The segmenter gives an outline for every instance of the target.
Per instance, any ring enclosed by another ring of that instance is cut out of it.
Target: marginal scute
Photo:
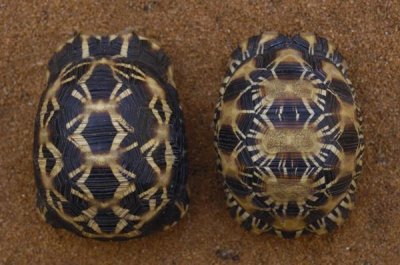
[[[306,225],[305,221],[301,218],[300,217],[290,218],[283,218],[277,217],[274,222],[273,225],[274,228],[278,230],[285,231],[298,231],[304,229]]]
[[[321,63],[322,65],[322,69],[324,72],[326,76],[324,82],[325,83],[331,82],[332,80],[336,79],[343,82],[348,83],[348,82],[341,71],[331,62],[326,61],[322,61]]]
[[[36,119],[34,153],[35,176],[38,189],[38,208],[49,224],[70,230],[82,236],[99,239],[128,239],[171,227],[185,214],[188,208],[188,198],[186,184],[186,157],[183,119],[176,92],[173,87],[172,69],[165,54],[161,51],[159,46],[131,32],[107,36],[98,36],[78,34],[58,50],[49,63],[48,87],[43,94]]]
[[[230,78],[230,82],[232,82],[234,80],[245,77],[246,78],[248,74],[257,69],[255,60],[249,60],[249,61],[243,64]]]
[[[347,65],[332,43],[312,33],[302,33],[294,37],[288,37],[275,33],[267,33],[249,38],[233,52],[227,73],[224,79],[215,111],[215,145],[218,156],[218,169],[225,181],[225,190],[228,206],[233,217],[246,229],[258,234],[265,232],[288,238],[293,238],[312,233],[321,234],[332,231],[343,223],[352,208],[356,190],[356,180],[361,172],[364,143],[359,106],[356,105],[354,88],[347,76]]]
[[[270,41],[275,39],[277,38],[279,34],[276,32],[272,32],[273,31],[269,32],[264,32],[260,37],[259,43],[259,47],[263,47],[263,45],[264,45]]]
[[[279,64],[284,63],[299,63],[303,65],[305,63],[306,63],[302,56],[302,55],[301,51],[295,49],[287,48],[289,49],[284,49],[280,50],[277,52],[274,66],[275,67],[279,66]]]
[[[220,149],[226,152],[233,152],[235,147],[237,146],[238,142],[237,138],[236,138],[232,127],[228,125],[223,125],[219,131],[218,140],[219,138],[218,145],[219,149]]]
[[[326,190],[332,195],[335,196],[342,194],[347,191],[352,180],[352,176],[350,174],[339,179],[331,186]]]
[[[303,32],[305,33],[301,33],[300,36],[302,38],[308,43],[309,48],[309,52],[312,56],[314,53],[314,49],[316,45],[317,39],[316,35],[310,32]]]
[[[354,104],[354,99],[351,91],[350,88],[346,82],[341,81],[337,79],[333,79],[330,83],[329,88],[334,93],[343,101],[350,104]]]

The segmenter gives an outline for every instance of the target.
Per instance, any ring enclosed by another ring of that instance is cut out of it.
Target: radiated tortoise
[[[353,207],[356,190],[356,182],[361,172],[364,141],[361,125],[362,119],[355,97],[355,91],[348,77],[347,66],[342,56],[329,41],[312,33],[304,33],[291,37],[272,32],[268,32],[251,38],[244,42],[232,53],[228,70],[224,79],[215,112],[215,145],[218,157],[218,170],[223,177],[227,202],[231,215],[245,228],[258,234],[266,232],[287,238],[293,238],[312,233],[321,234],[331,231],[342,224]]]
[[[78,34],[58,49],[48,64],[48,85],[42,95],[35,122],[34,159],[35,176],[37,187],[37,204],[40,211],[49,224],[70,230],[82,236],[99,239],[125,239],[145,235],[155,230],[168,228],[176,223],[188,210],[188,196],[186,187],[187,171],[183,117],[174,83],[169,59],[156,43],[132,33],[105,36]]]

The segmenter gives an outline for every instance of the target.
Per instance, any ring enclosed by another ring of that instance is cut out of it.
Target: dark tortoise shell
[[[41,98],[35,126],[34,157],[35,176],[38,189],[37,196],[38,208],[48,223],[56,227],[62,227],[83,236],[100,239],[123,239],[145,235],[154,230],[167,228],[175,224],[188,210],[188,196],[186,187],[187,169],[183,117],[173,79],[169,60],[158,45],[133,33],[117,35],[101,36],[77,35],[59,48],[48,64],[48,85]]]
[[[342,57],[332,44],[325,39],[313,34],[305,33],[293,37],[289,37],[273,32],[269,32],[258,36],[253,36],[239,46],[232,54],[228,70],[221,89],[215,113],[215,145],[218,156],[218,169],[223,177],[228,206],[231,214],[243,227],[256,233],[268,232],[287,238],[297,237],[303,234],[312,233],[322,234],[330,231],[343,223],[353,206],[356,189],[356,181],[361,172],[364,141],[361,125],[362,119],[355,100],[355,92],[347,75],[347,67]]]

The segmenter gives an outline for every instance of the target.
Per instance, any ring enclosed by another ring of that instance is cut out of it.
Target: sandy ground
[[[375,1],[310,1],[301,5],[294,1],[260,1],[254,0],[238,1],[188,0],[162,1],[128,1],[118,0],[112,5],[107,1],[32,1],[25,4],[21,1],[0,0],[0,153],[0,264],[252,264],[400,264],[400,248],[399,244],[400,226],[399,208],[400,194],[400,125],[399,121],[400,83],[400,2],[395,1],[379,4]],[[117,32],[127,27],[133,27],[138,33],[158,40],[169,55],[175,66],[175,77],[185,115],[189,143],[191,206],[188,216],[171,230],[140,239],[123,242],[100,242],[78,237],[68,232],[54,229],[42,222],[35,211],[35,189],[32,164],[33,121],[39,97],[45,86],[46,64],[56,47],[70,37],[74,31],[93,32],[104,34]],[[332,40],[339,48],[350,66],[350,77],[356,87],[365,118],[364,127],[367,143],[363,175],[360,180],[357,206],[348,222],[333,234],[320,237],[308,237],[297,240],[285,240],[269,236],[254,236],[241,229],[228,215],[221,186],[215,172],[215,156],[212,144],[211,120],[218,89],[230,54],[237,42],[265,30],[274,30],[289,34],[305,31],[313,31]]]

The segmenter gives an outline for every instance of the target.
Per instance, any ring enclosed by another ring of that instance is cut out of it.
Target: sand
[[[399,208],[400,194],[400,121],[399,112],[400,92],[400,3],[396,1],[381,4],[375,1],[308,1],[298,5],[296,1],[259,1],[255,0],[215,1],[211,0],[131,1],[116,0],[114,4],[104,1],[23,1],[0,0],[0,138],[0,264],[259,264],[400,264],[400,248],[399,244],[400,226]],[[74,31],[105,34],[117,32],[131,26],[139,33],[158,40],[175,65],[175,78],[185,116],[189,146],[191,202],[189,214],[172,230],[125,242],[101,242],[78,237],[66,231],[54,229],[42,222],[35,210],[35,189],[32,160],[33,123],[39,97],[45,86],[46,64],[56,47],[72,36]],[[358,100],[364,112],[364,128],[367,144],[363,174],[359,182],[358,201],[349,221],[335,233],[320,237],[307,237],[296,240],[285,240],[267,235],[255,236],[245,231],[232,221],[226,209],[221,183],[215,172],[215,156],[212,144],[211,121],[220,83],[230,54],[237,42],[265,30],[273,30],[288,34],[294,34],[300,31],[312,31],[328,38],[338,46],[350,65],[350,77],[358,93]]]

